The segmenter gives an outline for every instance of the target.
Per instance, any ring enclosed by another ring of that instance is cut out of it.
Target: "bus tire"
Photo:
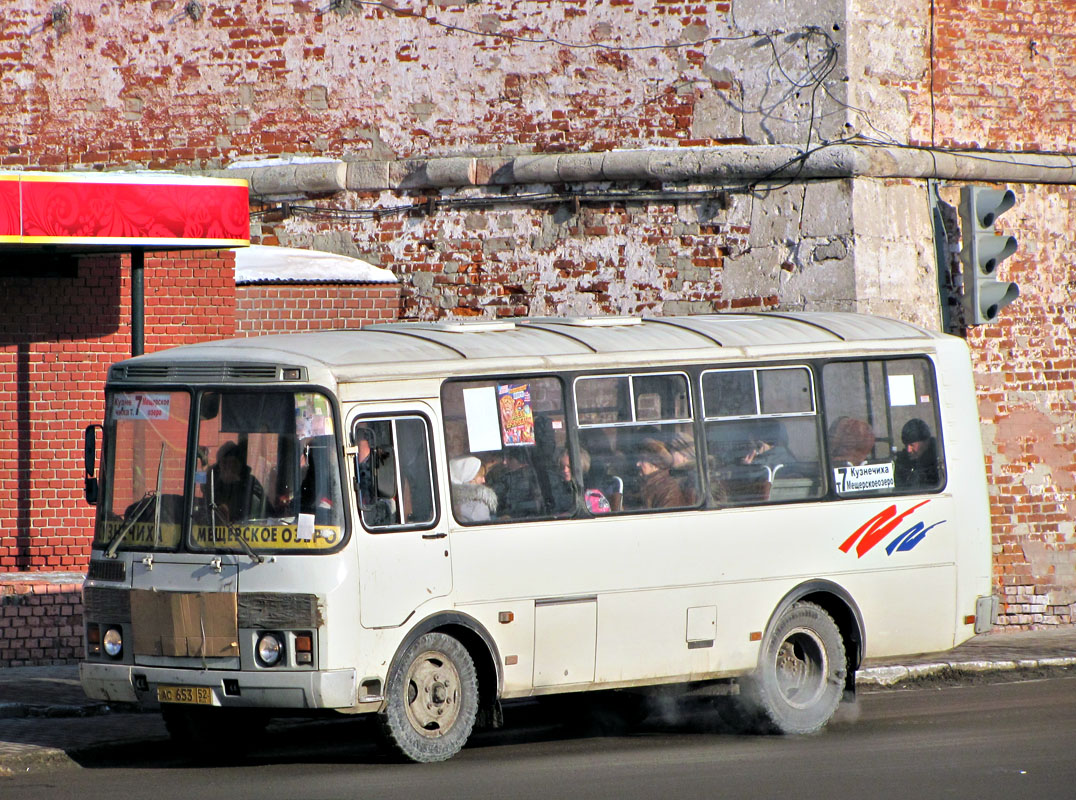
[[[443,633],[431,632],[420,637],[407,648],[388,681],[385,706],[378,716],[383,740],[399,755],[411,761],[426,763],[446,760],[457,753],[465,744],[473,728],[478,710],[478,688],[476,671],[473,660],[464,646],[457,640]]]
[[[847,669],[844,643],[837,625],[827,612],[812,602],[796,602],[786,609],[772,626],[762,645],[757,671],[741,684],[741,703],[747,713],[761,720],[763,729],[785,734],[806,734],[818,731],[832,718],[842,697]]]

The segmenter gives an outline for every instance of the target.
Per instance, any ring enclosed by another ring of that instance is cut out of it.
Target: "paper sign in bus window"
[[[523,446],[535,444],[534,420],[528,384],[498,385],[498,404],[503,435],[503,445],[508,446]]]
[[[462,390],[467,427],[469,449],[472,452],[501,450],[501,440],[496,392],[493,386],[470,388]]]
[[[890,375],[888,378],[890,402],[890,406],[915,406],[917,401],[916,396],[914,376],[910,375]]]
[[[167,393],[127,393],[113,395],[112,414],[114,420],[144,420],[163,421],[169,419],[171,395]]]
[[[895,488],[894,467],[892,462],[885,463],[840,467],[834,468],[834,480],[836,491],[841,494],[889,489]]]

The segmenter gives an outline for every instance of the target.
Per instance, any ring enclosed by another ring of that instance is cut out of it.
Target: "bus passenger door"
[[[366,628],[396,627],[404,623],[424,602],[448,594],[451,588],[451,564],[446,522],[438,508],[431,432],[433,413],[425,404],[364,409],[350,423],[351,444],[354,451],[350,466],[355,501],[361,525],[356,534],[360,588],[360,622]]]

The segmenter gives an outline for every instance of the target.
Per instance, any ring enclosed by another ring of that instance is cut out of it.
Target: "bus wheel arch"
[[[767,625],[767,631],[784,611],[794,603],[800,601],[813,603],[823,609],[833,620],[839,629],[844,645],[847,661],[847,673],[845,683],[845,695],[850,698],[855,695],[855,675],[862,662],[866,640],[866,633],[862,614],[856,602],[844,588],[831,581],[818,579],[801,584],[784,596],[775,609]]]
[[[442,632],[428,632],[416,638],[404,652],[399,662],[394,665],[386,685],[385,704],[378,717],[383,741],[398,755],[415,762],[426,763],[446,760],[457,753],[465,744],[472,731],[478,708],[476,671],[470,653],[456,638]]]
[[[380,713],[382,739],[396,752],[416,761],[435,761],[450,757],[462,747],[473,728],[500,727],[502,719],[500,703],[502,676],[497,647],[481,623],[453,611],[429,616],[416,625],[400,644],[393,658],[386,683],[385,702]],[[417,677],[420,683],[426,674],[429,688],[435,689],[436,680],[423,665],[416,667],[415,658],[431,651],[447,657],[452,663],[448,668],[463,683],[463,690],[473,692],[473,697],[463,699],[469,704],[473,700],[474,706],[463,709],[462,736],[457,742],[455,733],[439,743],[413,740],[410,745],[400,738],[408,735],[406,722],[416,723],[415,714],[408,716],[406,708],[400,705],[406,693],[405,681]]]
[[[771,616],[763,635],[757,670],[741,682],[742,710],[757,720],[759,728],[786,733],[807,733],[820,729],[833,715],[839,702],[854,696],[855,672],[861,660],[865,639],[861,613],[852,598],[840,587],[827,581],[812,581],[798,587],[783,598]]]

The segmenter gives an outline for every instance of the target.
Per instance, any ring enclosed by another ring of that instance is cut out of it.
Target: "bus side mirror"
[[[102,429],[102,425],[92,424],[85,428],[84,468],[85,472],[85,497],[88,504],[95,506],[99,498],[99,484],[96,474],[96,457],[97,429]]]

